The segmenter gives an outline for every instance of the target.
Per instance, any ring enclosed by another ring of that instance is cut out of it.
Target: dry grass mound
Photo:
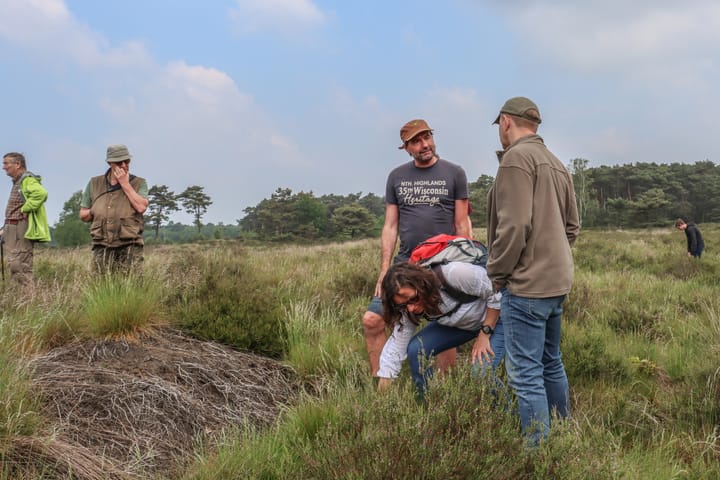
[[[138,477],[161,472],[165,475],[192,458],[193,449],[199,440],[210,440],[223,428],[248,424],[257,427],[267,426],[277,418],[282,408],[296,400],[299,388],[292,370],[274,360],[236,351],[214,343],[195,340],[170,329],[153,331],[138,339],[116,339],[71,343],[34,359],[34,384],[43,398],[53,434],[47,442],[28,442],[28,453],[35,457],[44,457],[43,465],[58,465],[57,471],[69,472],[78,478],[111,478]]]

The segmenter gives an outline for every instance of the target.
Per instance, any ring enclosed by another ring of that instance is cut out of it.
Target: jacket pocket
[[[120,220],[120,225],[118,237],[121,240],[134,240],[141,236],[143,228],[143,221],[135,217],[125,217]]]
[[[92,240],[97,241],[106,241],[104,231],[105,233],[105,220],[101,220],[97,221],[93,221],[90,228],[90,233]]]

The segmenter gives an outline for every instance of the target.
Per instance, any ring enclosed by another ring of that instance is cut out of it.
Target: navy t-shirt
[[[400,244],[398,258],[406,261],[415,246],[428,238],[441,233],[455,234],[454,216],[455,200],[468,199],[468,187],[466,175],[462,167],[447,161],[440,159],[430,168],[417,168],[412,161],[395,168],[388,176],[385,199],[386,203],[398,206],[399,216],[399,232]]]

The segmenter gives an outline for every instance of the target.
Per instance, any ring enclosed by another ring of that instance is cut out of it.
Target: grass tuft
[[[82,294],[81,309],[81,318],[89,333],[94,337],[133,336],[148,328],[162,319],[161,302],[162,294],[159,283],[145,278],[134,276],[107,275],[90,282]]]

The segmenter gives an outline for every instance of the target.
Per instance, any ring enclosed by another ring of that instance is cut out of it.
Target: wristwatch
[[[480,328],[480,331],[488,335],[492,335],[494,333],[494,329],[488,325],[482,324]]]

